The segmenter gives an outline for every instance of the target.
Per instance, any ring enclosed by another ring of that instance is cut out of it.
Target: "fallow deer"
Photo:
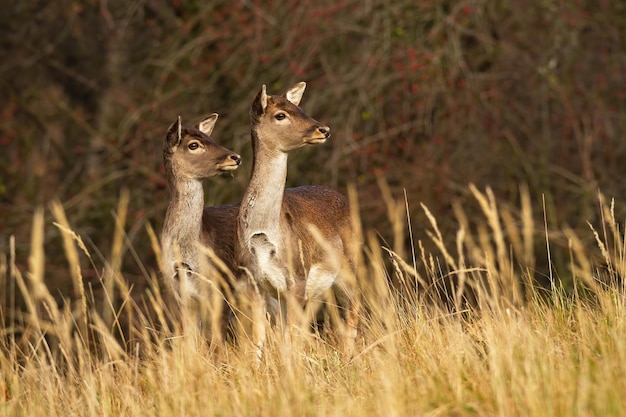
[[[304,186],[285,190],[288,153],[308,145],[323,144],[330,136],[330,128],[307,116],[298,106],[307,84],[302,82],[292,86],[283,96],[267,95],[265,84],[254,100],[250,110],[252,147],[254,158],[250,181],[242,200],[237,223],[237,258],[239,265],[248,275],[255,288],[253,323],[253,337],[260,357],[265,337],[266,300],[268,295],[279,301],[282,316],[288,325],[295,312],[288,313],[286,309],[295,304],[303,307],[320,299],[331,289],[343,317],[340,334],[344,351],[351,355],[356,335],[360,303],[356,293],[355,270],[355,246],[349,204],[345,196],[325,186]]]
[[[210,289],[207,281],[216,276],[216,267],[202,249],[202,245],[211,248],[216,256],[222,260],[230,270],[234,270],[234,245],[238,204],[232,204],[214,207],[204,207],[203,180],[238,168],[241,162],[240,155],[218,145],[210,136],[219,115],[213,113],[194,128],[182,126],[180,117],[169,127],[164,143],[164,164],[170,192],[169,202],[162,231],[163,274],[170,284],[177,299],[183,304],[196,304],[207,300]],[[212,330],[212,337],[220,339],[223,332],[223,321],[219,332]],[[214,322],[212,328],[218,324]]]

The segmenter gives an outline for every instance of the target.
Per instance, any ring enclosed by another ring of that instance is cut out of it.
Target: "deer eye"
[[[275,115],[275,119],[280,121],[285,119],[286,118],[286,114],[281,112],[282,113],[279,113]]]
[[[199,145],[198,142],[192,142],[188,144],[188,149],[190,150],[194,150],[198,149]]]

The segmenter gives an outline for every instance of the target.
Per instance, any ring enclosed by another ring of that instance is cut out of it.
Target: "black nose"
[[[328,127],[322,127],[318,128],[318,130],[321,134],[322,133],[327,139],[330,135],[330,128]]]
[[[238,155],[235,154],[230,156],[230,158],[238,165],[240,165],[242,161],[241,162],[241,157]]]

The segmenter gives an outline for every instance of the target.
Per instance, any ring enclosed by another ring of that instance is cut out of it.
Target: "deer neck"
[[[197,263],[195,254],[200,235],[202,224],[202,216],[204,205],[204,193],[201,181],[189,178],[185,178],[174,180],[170,178],[170,199],[163,227],[163,249],[164,255],[171,256],[170,263],[176,263],[175,255],[178,251],[182,262],[186,263],[193,267],[192,263]]]
[[[252,137],[254,158],[251,176],[249,184],[242,200],[240,215],[240,226],[244,231],[246,239],[255,234],[262,233],[272,240],[277,237],[279,231],[280,215],[287,172],[287,153],[264,148],[262,144],[263,140],[253,130]]]

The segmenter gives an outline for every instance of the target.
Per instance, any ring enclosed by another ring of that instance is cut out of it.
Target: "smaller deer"
[[[304,186],[285,190],[288,153],[308,145],[323,144],[330,136],[330,128],[307,116],[298,105],[302,97],[306,84],[301,82],[288,89],[284,95],[267,95],[265,84],[254,100],[250,110],[252,143],[254,159],[250,181],[241,203],[237,226],[237,257],[240,267],[248,272],[257,292],[253,316],[253,337],[260,357],[264,342],[267,301],[273,298],[279,301],[281,315],[288,326],[296,311],[287,312],[288,304],[304,306],[314,305],[331,289],[344,320],[341,332],[344,351],[351,355],[356,334],[360,302],[356,294],[355,265],[355,242],[348,201],[343,195],[325,186]]]
[[[184,305],[197,304],[208,297],[210,290],[207,280],[215,276],[215,264],[203,253],[202,246],[211,248],[214,252],[230,269],[234,271],[234,253],[235,221],[239,205],[227,205],[215,207],[204,207],[204,193],[202,183],[204,179],[237,169],[241,163],[240,155],[218,145],[210,136],[219,115],[213,113],[193,128],[183,126],[180,118],[169,127],[164,143],[164,164],[170,192],[169,202],[162,231],[163,273],[179,302]],[[223,322],[218,326],[222,329],[218,332],[213,330],[217,323],[212,322],[211,338],[221,338],[223,331]]]

